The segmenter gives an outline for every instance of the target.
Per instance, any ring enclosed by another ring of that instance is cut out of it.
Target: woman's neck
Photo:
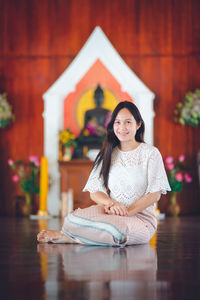
[[[139,146],[140,142],[134,141],[133,142],[129,143],[131,142],[120,142],[119,148],[120,150],[125,152],[130,151],[135,149]]]

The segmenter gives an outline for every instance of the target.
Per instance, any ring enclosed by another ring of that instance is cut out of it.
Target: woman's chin
[[[118,136],[119,141],[121,142],[125,142],[129,141],[129,138],[126,136]]]

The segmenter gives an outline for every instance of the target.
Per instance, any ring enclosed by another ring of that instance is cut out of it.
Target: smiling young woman
[[[159,200],[162,193],[165,194],[170,189],[161,155],[159,151],[156,147],[144,143],[144,122],[138,109],[132,102],[124,101],[118,104],[112,114],[112,116],[107,128],[107,134],[103,145],[94,163],[94,165],[86,185],[83,190],[90,192],[90,197],[97,204],[88,208],[75,210],[74,212],[66,217],[61,231],[44,231],[38,234],[38,242],[71,243],[78,243],[94,245],[123,246],[134,244],[139,244],[148,242],[156,231],[157,225],[155,210],[155,204]]]
[[[135,149],[140,143],[135,140],[135,135],[141,124],[142,122],[141,120],[138,125],[137,123],[133,116],[127,108],[122,108],[117,115],[113,126],[114,132],[117,138],[119,139],[120,143],[120,149],[123,151],[129,151]]]

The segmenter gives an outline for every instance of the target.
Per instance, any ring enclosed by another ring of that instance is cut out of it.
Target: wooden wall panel
[[[0,214],[14,214],[14,206],[12,200],[15,190],[10,178],[10,171],[7,165],[7,159],[12,156],[13,159],[26,158],[31,154],[43,155],[43,104],[42,95],[66,68],[77,54],[95,27],[99,24],[118,52],[130,67],[156,95],[154,106],[156,115],[154,125],[154,138],[155,144],[164,156],[185,153],[187,157],[187,162],[191,166],[194,179],[192,184],[186,186],[180,200],[183,214],[200,213],[199,189],[197,177],[196,154],[200,149],[199,128],[182,127],[173,122],[173,111],[177,102],[184,97],[186,92],[200,86],[200,21],[199,17],[200,1],[194,0],[161,1],[157,0],[53,0],[47,1],[27,0],[0,0],[0,7],[1,14],[0,23],[0,38],[1,42],[0,53],[0,92],[7,91],[9,102],[13,105],[16,121],[12,126],[4,130],[0,130]],[[164,212],[167,208],[168,198],[164,196],[159,206]]]
[[[24,0],[20,0],[16,2],[11,0],[1,0],[1,10],[2,12],[0,37],[4,42],[0,50],[0,53],[7,55],[70,55],[75,56],[82,46],[95,26],[100,25],[111,41],[121,54],[128,55],[157,55],[186,54],[190,51],[198,51],[199,47],[198,43],[199,35],[199,20],[198,13],[200,5],[197,0],[160,1],[156,0],[134,0],[117,0],[113,1],[107,0],[75,0],[62,0],[40,1],[34,0],[28,1]]]

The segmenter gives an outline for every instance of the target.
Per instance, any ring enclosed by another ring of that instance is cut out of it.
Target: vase
[[[24,194],[25,196],[25,201],[22,206],[22,210],[23,216],[29,216],[31,214],[32,210],[32,197],[31,193],[28,193],[28,192]]]
[[[29,216],[32,212],[32,194],[30,193],[24,193],[24,195],[22,196],[17,196],[16,199],[16,216],[22,217],[27,216]]]
[[[170,214],[170,215],[174,216],[178,216],[180,212],[180,207],[178,203],[177,202],[177,192],[171,192],[170,199],[170,204],[168,208],[168,210]]]
[[[74,149],[74,147],[72,146],[68,146],[70,147],[65,147],[64,150],[63,160],[66,161],[70,161],[72,158],[73,153]]]

